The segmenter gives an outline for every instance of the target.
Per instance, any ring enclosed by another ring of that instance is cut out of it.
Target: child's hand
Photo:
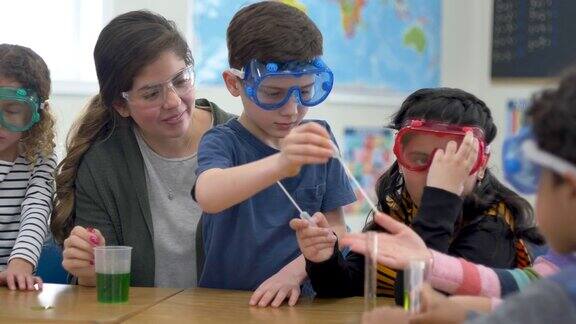
[[[85,285],[95,285],[94,250],[94,246],[101,246],[105,245],[105,239],[97,229],[90,228],[86,228],[79,226],[75,226],[72,230],[70,236],[64,241],[63,260],[62,265],[71,275],[78,277],[81,282]]]
[[[377,262],[394,269],[404,269],[412,259],[419,259],[428,261],[432,255],[419,235],[410,228],[402,223],[395,220],[389,216],[381,213],[377,213],[374,218],[375,222],[385,229],[389,233],[377,233],[378,247]],[[349,246],[351,250],[364,255],[368,254],[367,247],[367,243],[368,237],[367,233],[358,233],[356,234],[348,234],[343,237],[341,241],[342,245]]]
[[[459,196],[463,194],[464,184],[476,162],[478,157],[479,145],[478,141],[471,132],[467,132],[459,148],[454,141],[450,141],[447,145],[445,150],[439,149],[436,151],[429,169],[427,179],[427,186],[443,189]]]
[[[303,280],[301,276],[293,271],[290,267],[286,266],[262,283],[256,290],[251,297],[249,303],[251,306],[266,307],[270,305],[273,307],[279,307],[287,297],[289,306],[294,306],[298,300],[300,293],[300,286]]]
[[[36,290],[35,284],[38,284],[37,289],[42,289],[42,280],[40,277],[32,275],[33,269],[33,265],[24,259],[15,258],[10,261],[6,270],[0,273],[0,285],[6,285],[11,290]]]
[[[468,311],[457,303],[452,301],[443,295],[433,290],[429,285],[425,284],[423,287],[421,295],[422,303],[422,312],[411,317],[410,319],[410,323],[436,323],[440,324],[463,323],[466,319]]]
[[[401,324],[405,323],[409,323],[409,316],[403,308],[397,307],[392,307],[386,306],[377,308],[369,312],[364,313],[362,320],[362,324],[370,324],[393,323],[397,323]]]
[[[464,308],[468,310],[480,313],[491,313],[493,305],[493,301],[491,298],[482,296],[480,296],[454,295],[456,296],[450,296],[449,300],[458,304]]]
[[[328,260],[334,252],[334,248],[337,238],[327,221],[325,217],[322,213],[316,213],[313,217],[308,220],[299,219],[295,218],[290,221],[290,226],[296,233],[298,243],[304,257],[309,260],[316,263],[322,262]]]
[[[319,124],[312,122],[308,122],[294,128],[280,143],[281,148],[279,168],[286,177],[294,176],[299,172],[301,167],[306,164],[322,164],[327,162],[334,153],[332,148],[331,139],[327,130]]]

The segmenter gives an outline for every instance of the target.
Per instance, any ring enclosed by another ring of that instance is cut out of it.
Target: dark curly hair
[[[13,80],[19,83],[25,88],[35,91],[39,97],[41,102],[48,100],[50,95],[51,85],[50,72],[45,62],[39,55],[29,48],[24,46],[9,44],[0,44],[0,77]],[[21,139],[20,153],[28,162],[35,163],[39,157],[50,158],[54,152],[55,144],[55,119],[51,111],[49,104],[46,103],[43,109],[39,111],[40,117],[40,121],[32,126],[32,128],[24,132]]]

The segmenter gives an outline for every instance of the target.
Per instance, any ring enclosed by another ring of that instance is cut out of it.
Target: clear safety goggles
[[[40,120],[40,115],[39,111],[43,108],[45,103],[40,101],[40,99],[36,93],[29,89],[22,88],[0,87],[0,125],[8,130],[12,132],[21,132],[29,130],[32,126]]]
[[[324,101],[332,90],[334,80],[333,73],[320,58],[316,58],[310,61],[296,61],[284,63],[277,63],[273,62],[263,63],[254,59],[241,70],[235,69],[229,69],[233,74],[243,80],[243,84],[245,92],[249,99],[262,109],[267,110],[275,110],[283,106],[293,97],[299,105],[309,107],[315,106]]]
[[[576,177],[576,166],[552,154],[540,149],[533,138],[531,127],[525,127],[520,130],[518,134],[505,140],[502,153],[505,179],[511,184],[520,192],[526,194],[534,194],[537,190],[542,167],[545,167],[561,175],[570,174]]]
[[[479,143],[478,156],[470,174],[477,172],[485,163],[489,156],[489,149],[485,143],[483,131],[480,127],[455,125],[423,120],[408,120],[401,129],[397,133],[393,150],[399,164],[405,168],[412,171],[425,171],[430,167],[435,153],[438,149],[444,150],[448,141],[455,141],[459,147],[463,140],[467,132],[472,132],[473,136],[477,139]]]
[[[188,66],[178,72],[168,80],[155,84],[145,86],[139,89],[123,92],[121,94],[124,99],[137,106],[146,108],[151,107],[158,107],[164,104],[166,100],[168,91],[173,90],[179,97],[187,95],[194,87],[195,80],[194,67],[192,66]]]

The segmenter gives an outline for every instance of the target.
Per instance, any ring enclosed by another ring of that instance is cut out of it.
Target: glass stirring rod
[[[377,214],[378,210],[372,200],[367,194],[354,176],[341,158],[339,149],[334,142],[331,142],[332,147],[334,152],[333,157],[339,161],[348,177],[349,177],[365,199],[370,206],[372,210]],[[277,183],[285,194],[300,213],[300,218],[306,220],[310,220],[311,217],[308,212],[302,210],[280,181],[277,181]]]
[[[298,210],[300,214],[299,213],[300,218],[305,220],[309,220],[312,218],[311,217],[308,212],[302,210],[293,198],[288,192],[285,187],[284,187],[280,181],[277,181],[277,183],[285,194],[289,199],[295,207]]]
[[[332,147],[334,151],[334,153],[333,157],[338,160],[344,169],[347,175],[352,181],[357,188],[370,206],[374,213],[378,213],[379,212],[375,205],[371,199],[364,190],[360,184],[351,172],[349,168],[346,165],[340,156],[340,152],[338,148],[334,142],[331,142]]]
[[[364,287],[364,297],[365,311],[370,311],[377,306],[377,268],[378,240],[374,231],[367,232],[368,238],[366,242],[365,266]],[[356,179],[342,159],[338,148],[334,142],[331,143],[334,153],[333,157],[338,160],[344,169],[347,175],[358,189],[372,209],[374,213],[377,213],[378,211],[375,205]]]

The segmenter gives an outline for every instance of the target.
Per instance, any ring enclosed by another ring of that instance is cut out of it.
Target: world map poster
[[[400,93],[408,93],[420,88],[438,86],[440,81],[441,13],[441,0],[281,0],[306,12],[321,30],[324,40],[324,60],[335,74],[335,89],[374,89]],[[256,2],[252,0],[193,0],[190,13],[193,17],[192,37],[197,69],[197,80],[200,85],[223,85],[221,74],[228,67],[226,41],[226,29],[235,12],[244,6]]]

